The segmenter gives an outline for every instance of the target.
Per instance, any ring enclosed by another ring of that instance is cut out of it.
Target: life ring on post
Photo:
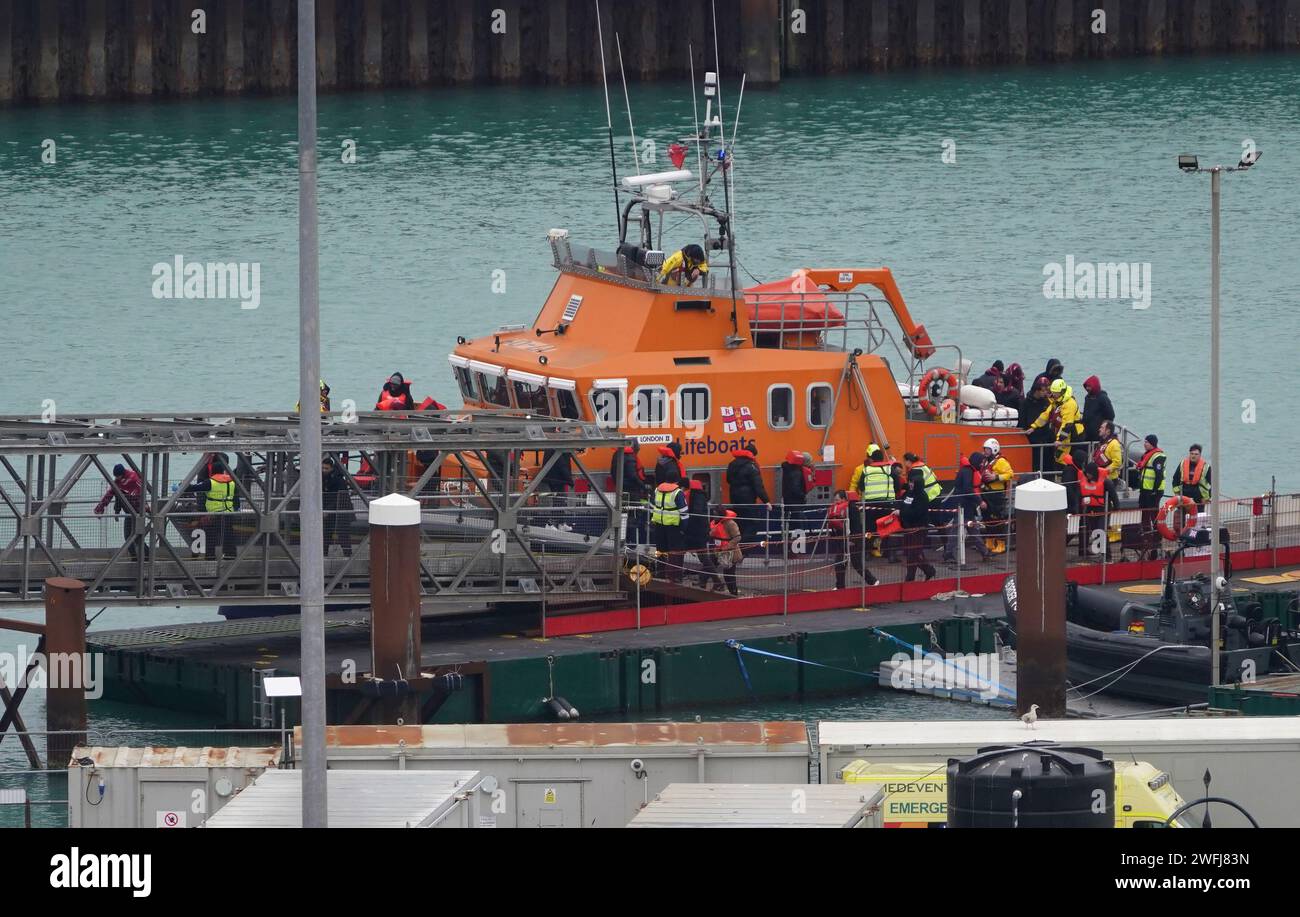
[[[1162,503],[1157,518],[1157,529],[1164,538],[1170,541],[1178,541],[1180,537],[1192,531],[1196,526],[1197,505],[1190,497],[1180,495],[1170,497]],[[1175,532],[1171,525],[1166,521],[1172,513],[1181,508],[1184,514],[1184,526],[1181,531]]]
[[[941,407],[935,402],[942,402],[946,398],[941,390],[932,392],[931,387],[937,382],[946,382],[947,386],[946,399],[956,400],[958,396],[960,385],[957,376],[952,372],[943,368],[937,367],[928,371],[921,379],[917,389],[918,403],[930,418],[936,416],[940,413]]]

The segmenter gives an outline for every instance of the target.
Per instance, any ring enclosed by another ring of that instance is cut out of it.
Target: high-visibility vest
[[[1198,487],[1201,502],[1207,501],[1210,496],[1210,486],[1204,478],[1204,472],[1206,464],[1203,458],[1198,459],[1195,467],[1191,466],[1190,458],[1185,458],[1182,463],[1181,474],[1181,485]]]
[[[229,475],[223,473],[214,476],[209,479],[208,489],[205,495],[205,513],[222,513],[234,511],[235,484]]]
[[[921,468],[923,472],[923,480],[924,490],[928,499],[932,502],[936,501],[940,496],[942,488],[933,472],[928,466],[923,463],[918,463],[915,467]]]
[[[679,526],[682,522],[683,513],[677,502],[678,495],[682,492],[676,485],[661,485],[661,489],[656,489],[653,495],[651,519],[652,524],[668,526]]]
[[[1165,458],[1165,453],[1157,449],[1145,455],[1139,464],[1142,470],[1140,489],[1144,491],[1157,491],[1156,480],[1156,470],[1153,462],[1158,458]]]
[[[864,501],[877,502],[891,501],[894,497],[894,482],[889,465],[872,464],[863,467],[862,488],[859,492],[860,499]]]
[[[1080,475],[1078,482],[1082,503],[1085,508],[1100,508],[1104,506],[1105,496],[1106,472],[1101,470],[1095,482],[1090,483],[1085,476]]]

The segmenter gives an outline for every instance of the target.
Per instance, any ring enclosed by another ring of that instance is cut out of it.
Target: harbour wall
[[[727,74],[746,72],[749,86],[773,85],[798,75],[1216,52],[1294,51],[1300,48],[1300,0],[717,0],[718,55]],[[0,104],[70,100],[288,93],[296,84],[296,3],[292,0],[0,0]],[[390,87],[489,84],[564,84],[600,81],[594,0],[317,0],[317,72],[322,92]],[[614,36],[619,35],[627,78],[636,81],[689,76],[692,52],[697,73],[714,66],[711,8],[705,0],[601,0],[610,76],[619,78]]]

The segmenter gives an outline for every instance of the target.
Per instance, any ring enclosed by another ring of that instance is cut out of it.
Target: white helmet
[[[992,454],[998,454],[1000,451],[1000,444],[996,439],[990,438],[985,441],[983,445],[984,450]]]

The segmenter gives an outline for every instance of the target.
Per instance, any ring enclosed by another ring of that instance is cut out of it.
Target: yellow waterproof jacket
[[[1075,436],[1082,431],[1081,413],[1077,403],[1072,396],[1071,390],[1067,388],[1066,393],[1059,403],[1054,404],[1049,402],[1048,406],[1030,426],[1030,430],[1037,429],[1049,423],[1052,414],[1056,413],[1059,419],[1059,425],[1055,428],[1059,438],[1063,431]]]
[[[996,476],[996,480],[983,485],[987,489],[993,491],[1002,491],[1006,489],[1013,476],[1013,470],[1008,460],[1000,453],[988,469]]]
[[[698,268],[703,275],[708,273],[708,261],[696,262],[687,258],[682,250],[678,250],[665,260],[660,271],[659,280],[661,284],[677,286],[681,284],[682,275],[685,269]]]

